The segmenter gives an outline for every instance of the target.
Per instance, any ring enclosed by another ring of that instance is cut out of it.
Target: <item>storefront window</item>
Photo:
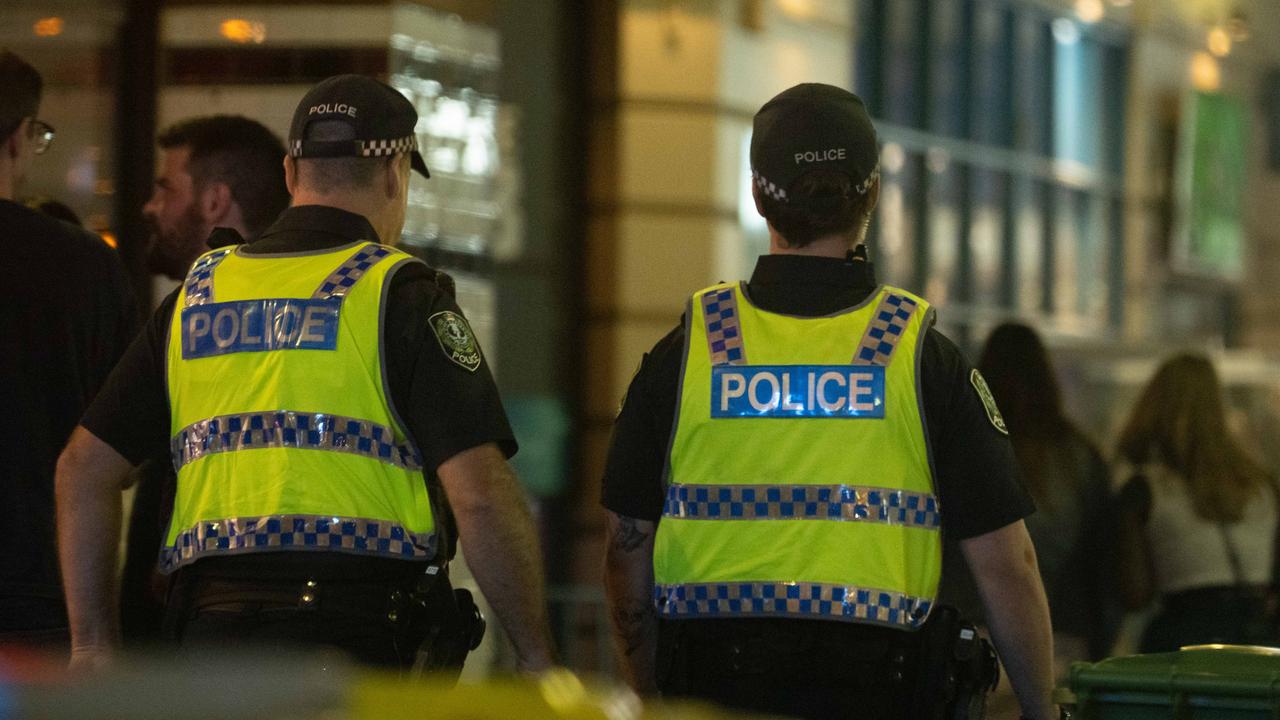
[[[104,236],[110,242],[116,242],[112,229],[115,163],[114,153],[116,105],[114,68],[116,39],[124,12],[112,2],[90,3],[63,3],[37,8],[7,8],[0,16],[0,37],[5,37],[4,46],[39,70],[45,83],[39,118],[55,128],[56,135],[48,150],[34,161],[23,184],[18,189],[18,199],[43,198],[59,201],[73,210],[85,227]]]

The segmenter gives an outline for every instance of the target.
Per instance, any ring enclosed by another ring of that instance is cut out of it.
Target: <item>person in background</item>
[[[176,574],[167,616],[182,653],[237,652],[248,646],[338,648],[365,665],[407,671],[423,649],[457,667],[480,630],[471,605],[449,585],[447,569],[458,541],[466,545],[470,567],[516,649],[519,669],[537,673],[553,663],[538,539],[521,486],[507,462],[517,447],[484,355],[461,310],[424,263],[390,246],[402,234],[411,168],[429,177],[414,134],[417,113],[401,93],[373,78],[341,74],[308,90],[295,110],[284,169],[293,204],[257,239],[204,253],[152,317],[76,430],[57,464],[58,528],[72,639],[72,668],[97,668],[112,661],[121,639],[114,606],[116,546],[98,541],[119,531],[121,492],[134,464],[169,450],[178,478],[173,514],[161,549],[164,571]]]
[[[54,474],[57,457],[80,417],[137,330],[134,297],[119,257],[95,235],[15,202],[16,192],[37,156],[45,152],[54,138],[54,128],[39,118],[43,84],[40,73],[16,55],[0,49],[0,235],[6,254],[6,277],[0,288],[0,432],[0,505],[6,516],[0,530],[0,643],[32,644],[66,651],[67,624],[54,535]]]
[[[280,139],[261,123],[241,116],[214,115],[187,118],[163,130],[156,139],[161,152],[152,196],[142,210],[152,232],[147,259],[150,271],[173,280],[182,279],[198,256],[210,250],[209,241],[215,227],[229,228],[245,240],[252,240],[270,225],[289,204],[282,163],[286,151]],[[173,501],[175,475],[168,456],[145,461],[136,472],[135,492],[129,519],[121,593],[121,622],[125,642],[133,646],[159,642],[167,582],[157,569],[158,549]]]
[[[152,194],[142,212],[152,229],[152,240],[148,253],[149,271],[178,281],[184,278],[193,261],[210,248],[205,245],[215,227],[233,228],[245,239],[251,241],[267,228],[290,203],[281,161],[286,151],[281,141],[263,124],[241,116],[217,115],[185,119],[162,131],[156,141],[162,152]]]
[[[1023,484],[1034,500],[1038,511],[1026,519],[1048,598],[1054,632],[1055,675],[1061,682],[1073,661],[1104,658],[1114,640],[1119,611],[1114,606],[1114,523],[1109,509],[1110,468],[1092,441],[1065,415],[1058,381],[1046,347],[1032,328],[1015,322],[997,326],[986,339],[978,364],[1003,415],[1020,469]],[[955,603],[967,617],[982,618],[981,605],[971,577],[956,552],[944,553],[944,599]]]
[[[1272,608],[1277,521],[1277,498],[1274,478],[1254,461],[1230,433],[1226,421],[1220,383],[1211,361],[1199,355],[1181,354],[1164,361],[1141,394],[1118,437],[1121,586],[1122,596],[1130,609],[1142,609],[1158,598],[1160,608],[1145,630],[1139,647],[1142,652],[1169,652],[1185,645],[1212,643],[1274,644],[1276,638]]]

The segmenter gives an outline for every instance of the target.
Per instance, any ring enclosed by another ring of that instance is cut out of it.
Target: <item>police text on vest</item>
[[[746,365],[742,366],[716,366],[712,368],[711,387],[711,418],[769,417],[774,418],[883,418],[885,414],[885,367],[870,365]]]
[[[299,349],[335,350],[341,299],[280,298],[214,303],[183,308],[181,316],[182,355],[185,360],[233,353]]]

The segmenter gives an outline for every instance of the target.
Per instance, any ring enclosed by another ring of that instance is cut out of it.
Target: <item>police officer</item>
[[[1050,717],[1051,639],[1046,602],[1023,519],[1033,508],[1020,486],[1005,427],[981,377],[934,326],[934,311],[926,300],[902,289],[877,284],[861,243],[879,194],[878,146],[874,129],[859,97],[833,86],[804,83],[775,96],[756,114],[750,152],[756,205],[769,226],[771,246],[747,283],[721,283],[692,294],[684,320],[643,358],[617,419],[604,477],[603,502],[608,514],[606,582],[623,669],[637,690],[703,698],[738,708],[806,717],[929,717],[940,706],[921,687],[937,668],[920,665],[934,604],[940,573],[943,529],[957,538],[983,592],[992,632],[1026,717]]]
[[[172,628],[184,650],[261,643],[337,646],[365,664],[407,667],[424,638],[455,635],[449,622],[464,622],[445,577],[456,528],[479,584],[514,643],[520,669],[538,671],[552,663],[537,537],[518,482],[505,460],[517,449],[481,349],[441,276],[392,246],[403,226],[410,169],[429,176],[415,141],[416,112],[404,96],[374,79],[346,74],[326,79],[305,95],[294,114],[284,166],[293,205],[253,243],[220,247],[201,256],[120,363],[60,458],[57,479],[60,547],[71,625],[73,666],[95,667],[109,660],[118,641],[118,620],[111,602],[122,487],[131,465],[166,448],[177,472],[177,498],[160,557],[165,570],[178,573],[171,599]]]

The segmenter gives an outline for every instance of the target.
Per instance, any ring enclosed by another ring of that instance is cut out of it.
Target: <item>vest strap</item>
[[[668,488],[662,517],[697,520],[824,520],[874,523],[932,530],[939,530],[941,523],[938,501],[933,495],[877,487],[838,485],[701,485],[672,483]]]
[[[391,521],[361,518],[288,514],[201,521],[179,534],[172,545],[162,548],[160,561],[163,571],[170,572],[203,556],[291,550],[317,550],[377,555],[399,559],[429,559],[435,555],[434,535],[418,535]]]
[[[913,314],[918,308],[918,303],[905,295],[890,292],[878,305],[870,323],[855,353],[853,362],[857,363],[887,366],[891,360],[895,349]]]
[[[809,618],[878,624],[901,629],[914,629],[925,623],[933,600],[887,590],[821,583],[765,581],[761,582],[736,582],[661,584],[655,586],[654,596],[659,615],[669,619],[683,619],[756,616]]]
[[[712,365],[746,364],[747,360],[740,326],[736,292],[731,286],[704,293],[701,298],[706,334]]]
[[[370,267],[390,255],[393,250],[381,245],[373,244],[359,250],[331,273],[318,287],[312,297],[316,299],[343,298]]]
[[[180,430],[171,440],[171,456],[175,471],[204,456],[218,453],[276,447],[331,451],[360,455],[411,471],[422,470],[421,459],[409,445],[396,443],[393,429],[370,421],[322,413],[308,413],[284,410],[223,415],[199,421]]]
[[[203,256],[197,260],[189,272],[184,284],[185,296],[185,306],[189,307],[213,302],[213,286],[212,275],[213,271],[234,248],[228,247]]]

